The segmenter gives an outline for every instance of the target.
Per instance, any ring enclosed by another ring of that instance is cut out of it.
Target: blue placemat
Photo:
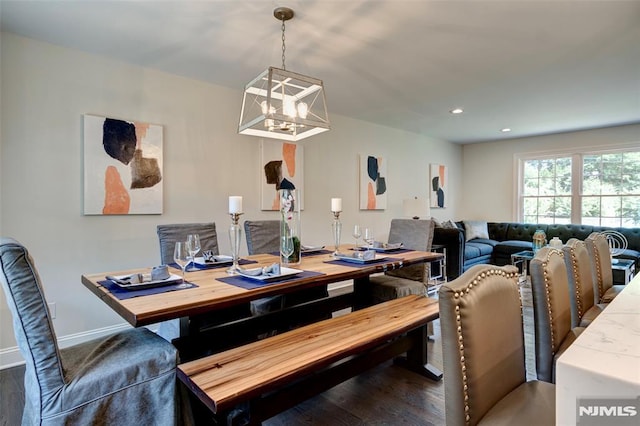
[[[400,249],[394,249],[386,251],[376,251],[377,253],[382,254],[391,255],[409,252],[413,251],[415,250],[403,248],[398,248]],[[353,248],[349,250],[358,251],[363,251],[365,250],[359,248],[357,249]]]
[[[189,282],[184,282],[189,286],[185,287],[182,287],[183,282],[182,281],[169,285],[137,290],[127,290],[120,287],[111,280],[104,280],[97,283],[108,289],[117,299],[122,300],[142,296],[157,294],[172,291],[176,291],[185,289],[198,287],[197,285]]]
[[[204,265],[196,263],[195,267],[190,263],[185,272],[191,272],[199,270],[212,269],[227,268],[231,266],[231,263],[212,263]],[[254,260],[243,259],[239,259],[238,264],[241,265],[253,264],[258,262]],[[168,265],[181,271],[180,266],[175,263],[172,263]]]
[[[321,249],[323,250],[319,250],[310,252],[301,252],[302,257],[312,256],[316,255],[329,254],[333,253],[332,251],[325,249]],[[279,252],[271,252],[270,254],[277,256],[281,256]]]
[[[398,261],[400,259],[396,259],[385,257],[384,258],[380,258],[370,261],[366,263],[358,263],[341,260],[336,259],[336,260],[325,261],[324,263],[334,264],[336,265],[347,266],[357,268],[362,268],[367,267],[371,265],[375,265],[380,263],[384,263],[390,260]]]
[[[219,281],[239,287],[249,290],[266,286],[299,279],[324,275],[324,273],[312,271],[302,271],[300,274],[293,275],[277,280],[265,282],[256,280],[240,275],[235,275],[216,279]]]

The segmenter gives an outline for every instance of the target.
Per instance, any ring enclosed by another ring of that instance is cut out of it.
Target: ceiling
[[[0,1],[1,30],[236,89],[240,101],[242,86],[270,65],[281,67],[281,24],[272,15],[275,6],[290,6],[297,15],[286,24],[286,69],[324,80],[329,112],[462,144],[640,122],[640,1],[480,0],[355,0],[109,1]],[[465,113],[454,115],[448,111],[462,107]],[[500,131],[505,127],[513,129],[508,134]]]

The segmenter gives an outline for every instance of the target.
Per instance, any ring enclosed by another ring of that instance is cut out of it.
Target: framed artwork
[[[430,164],[430,192],[431,190],[430,198],[431,202],[430,203],[431,208],[446,208],[447,184],[448,182],[447,167],[441,164]]]
[[[359,175],[360,181],[360,210],[384,210],[387,206],[387,183],[386,179],[387,173],[386,158],[368,154],[364,155],[361,154],[359,159],[360,167],[360,171]]]
[[[278,189],[297,189],[300,209],[304,209],[304,156],[303,146],[287,142],[275,140],[261,140],[261,210],[279,210],[279,204]]]
[[[163,188],[162,181],[163,159],[162,155],[163,143],[163,126],[85,114],[83,117],[84,141],[84,215],[93,215],[161,214],[163,206]]]

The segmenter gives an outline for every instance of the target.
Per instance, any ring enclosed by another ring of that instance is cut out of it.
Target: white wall
[[[515,191],[517,183],[515,156],[519,154],[547,151],[559,151],[593,149],[599,149],[609,147],[630,146],[640,147],[640,124],[630,125],[533,137],[465,145],[463,149],[462,188],[457,219],[500,221],[515,221],[517,214],[515,210]]]
[[[58,336],[69,341],[122,325],[124,321],[80,283],[81,274],[158,264],[160,258],[155,225],[162,223],[216,221],[222,253],[228,252],[228,195],[244,195],[244,219],[275,218],[277,213],[259,211],[259,183],[262,174],[259,162],[259,139],[236,134],[242,89],[234,90],[191,80],[3,33],[1,39],[1,185],[0,235],[15,237],[29,249],[37,264],[49,302],[56,302],[57,317],[54,322]],[[441,163],[449,166],[449,208],[431,213],[440,219],[454,217],[459,203],[462,149],[458,145],[331,114],[333,130],[305,141],[305,210],[302,215],[303,239],[314,244],[331,243],[330,197],[343,197],[342,217],[347,241],[350,227],[357,222],[375,226],[379,238],[386,238],[390,218],[402,216],[401,200],[415,195],[428,197],[428,163]],[[82,216],[82,115],[86,113],[160,124],[164,127],[164,211],[163,215],[117,216]],[[388,158],[388,209],[368,213],[357,208],[358,185],[357,164],[358,153],[374,153]],[[0,367],[15,361],[17,354],[4,293],[0,292]]]

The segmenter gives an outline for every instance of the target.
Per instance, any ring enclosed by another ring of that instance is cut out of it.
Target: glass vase
[[[301,260],[300,212],[298,193],[296,189],[279,189],[281,218],[280,221],[280,241],[285,240],[290,235],[293,241],[294,251],[290,256],[286,257],[281,254],[281,263],[286,266],[289,265],[298,265]]]

